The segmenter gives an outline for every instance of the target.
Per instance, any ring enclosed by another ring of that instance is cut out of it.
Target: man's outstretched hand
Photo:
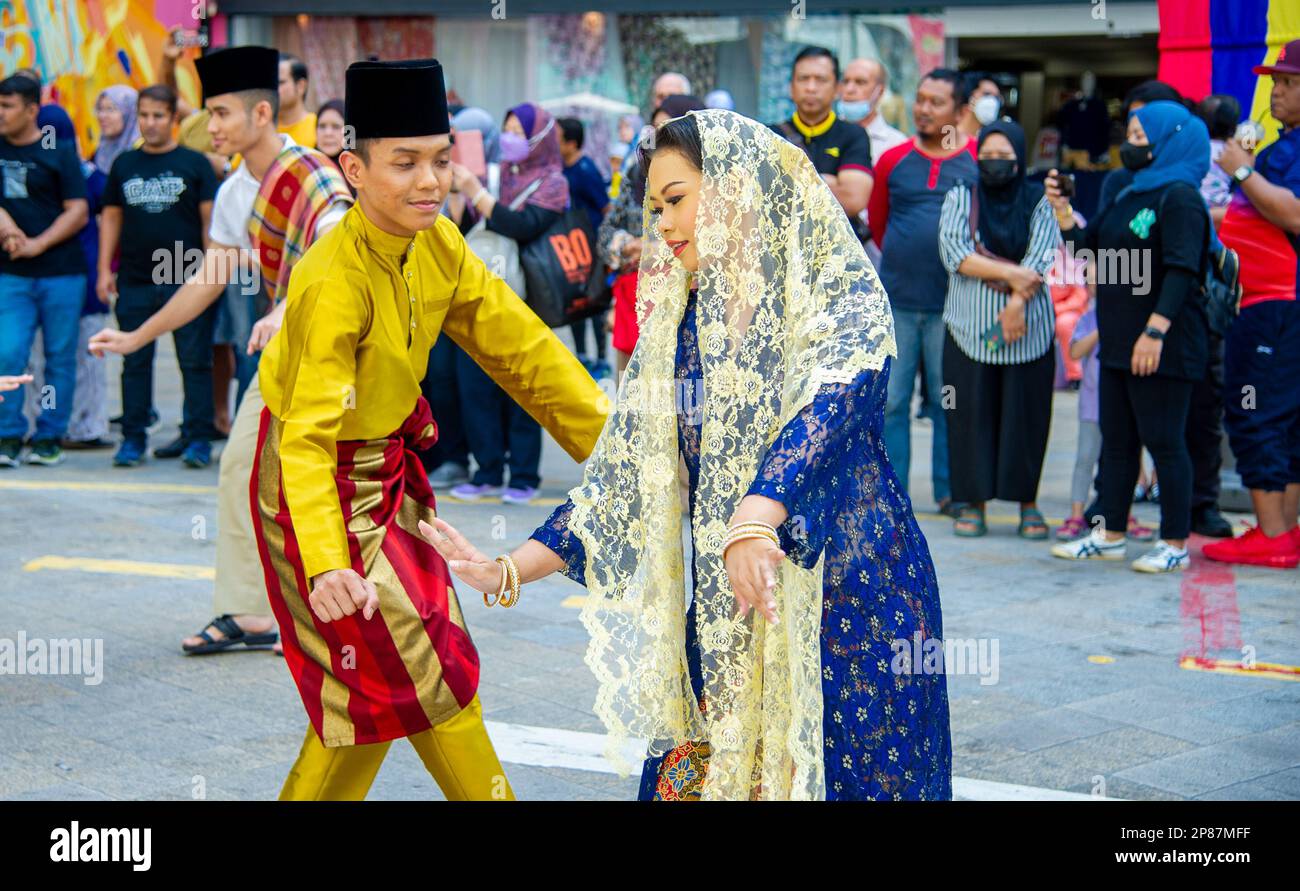
[[[324,572],[314,577],[312,591],[308,598],[310,607],[320,621],[328,623],[355,614],[359,608],[364,618],[369,620],[378,609],[379,599],[374,584],[350,568]]]
[[[113,353],[121,355],[128,355],[138,350],[144,344],[138,343],[134,332],[125,332],[111,328],[104,328],[89,339],[88,344],[89,352],[97,357],[102,358],[107,353]]]

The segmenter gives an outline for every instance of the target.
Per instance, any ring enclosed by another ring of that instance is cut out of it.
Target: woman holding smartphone
[[[942,365],[948,416],[950,474],[953,500],[964,505],[954,523],[954,534],[969,537],[986,534],[985,503],[993,498],[1020,503],[1019,536],[1030,539],[1046,539],[1048,528],[1035,500],[1049,431],[1055,363],[1053,307],[1045,277],[1055,258],[1062,235],[1042,187],[1025,182],[1025,135],[1019,124],[999,120],[981,129],[978,138],[979,183],[973,188],[961,183],[949,190],[942,208],[939,237],[941,257],[950,274],[944,314],[947,331]]]
[[[1133,178],[1081,231],[1050,174],[1045,189],[1061,215],[1067,239],[1098,254],[1132,259],[1126,264],[1099,264],[1096,287],[1097,324],[1100,337],[1099,413],[1102,441],[1099,504],[1105,523],[1082,539],[1053,546],[1052,555],[1069,560],[1123,560],[1126,556],[1126,525],[1143,445],[1151,452],[1160,481],[1161,535],[1154,548],[1130,564],[1135,571],[1161,574],[1184,569],[1190,558],[1185,544],[1191,527],[1192,465],[1185,435],[1194,382],[1205,379],[1208,356],[1208,327],[1200,282],[1207,260],[1209,220],[1199,187],[1209,167],[1210,143],[1206,125],[1179,103],[1159,99],[1130,114],[1120,156]],[[1131,271],[1126,275],[1105,275],[1105,268]]]

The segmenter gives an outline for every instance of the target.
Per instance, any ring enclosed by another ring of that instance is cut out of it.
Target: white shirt
[[[901,131],[891,126],[886,122],[881,114],[876,113],[866,125],[865,129],[869,139],[873,166],[878,163],[883,154],[893,147],[909,140],[908,136]]]
[[[260,187],[260,180],[254,177],[245,162],[222,183],[215,197],[212,209],[209,236],[213,242],[248,250],[252,250],[249,223]],[[350,206],[347,202],[338,202],[325,213],[318,222],[314,237],[318,237],[338,222]],[[297,144],[288,134],[279,134],[282,141],[281,152]]]

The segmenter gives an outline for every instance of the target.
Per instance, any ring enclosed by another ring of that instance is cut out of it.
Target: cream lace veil
[[[752,482],[769,444],[826,382],[852,382],[863,369],[879,369],[895,349],[891,316],[884,291],[842,209],[803,151],[755,121],[725,110],[692,111],[703,145],[702,183],[694,236],[699,256],[697,326],[704,384],[702,406],[690,405],[674,377],[677,334],[687,297],[688,275],[660,237],[647,208],[637,294],[640,337],[609,419],[573,497],[571,528],[586,548],[588,597],[581,617],[592,637],[585,657],[600,683],[595,710],[611,734],[608,754],[625,771],[631,766],[619,754],[629,736],[648,739],[655,755],[687,740],[708,741],[711,751],[703,797],[715,799],[824,799],[820,637],[822,573],[783,561],[776,593],[781,624],[770,626],[753,612],[739,618],[720,552],[728,522]],[[680,500],[677,411],[699,410],[703,418],[692,560],[706,713],[701,715],[689,681],[685,649],[685,612],[688,601]]]

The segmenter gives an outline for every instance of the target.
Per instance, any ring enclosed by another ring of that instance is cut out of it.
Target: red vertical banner
[[[1158,79],[1176,88],[1185,96],[1199,99],[1212,92],[1213,53],[1210,10],[1211,0],[1158,0],[1160,28],[1158,45],[1160,53]]]
[[[908,18],[913,40],[913,45],[918,71],[927,72],[943,65],[945,57],[944,48],[944,26],[941,18],[910,14]]]

